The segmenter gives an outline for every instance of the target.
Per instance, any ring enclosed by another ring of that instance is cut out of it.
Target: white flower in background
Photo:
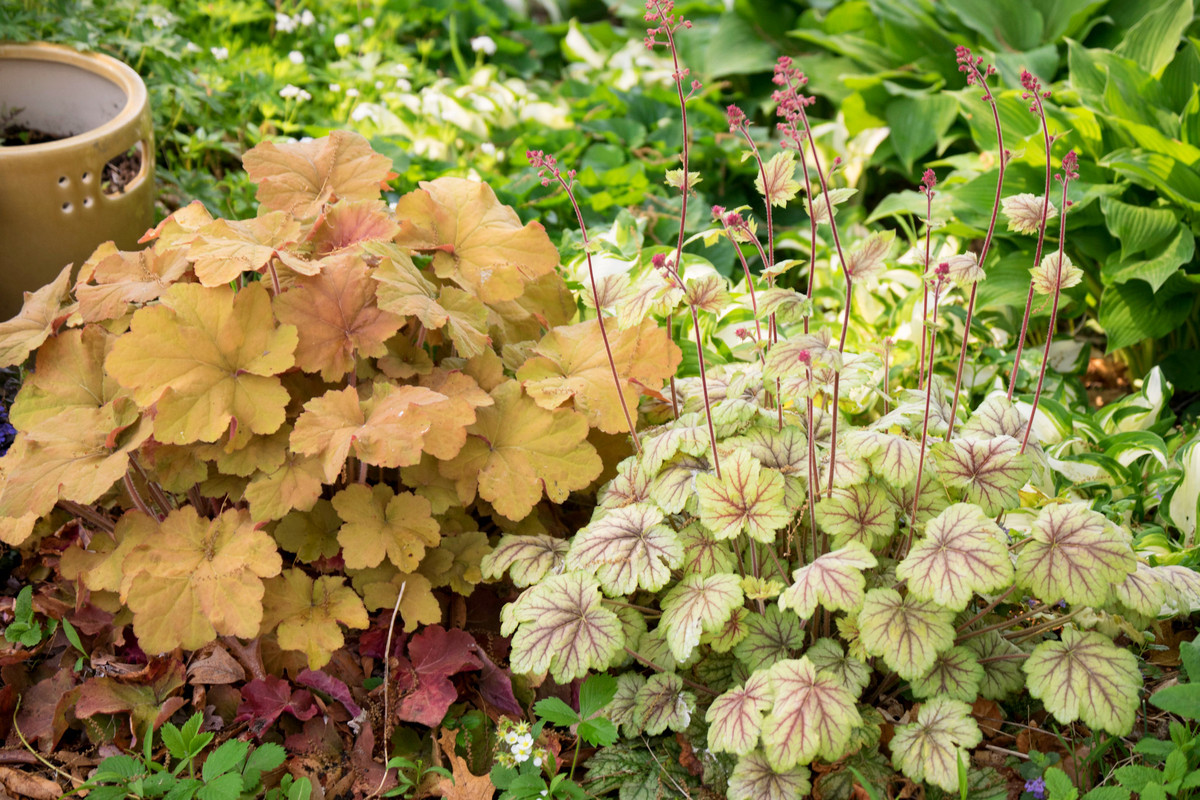
[[[277,31],[283,33],[289,33],[295,30],[297,26],[297,20],[286,14],[280,12],[275,14],[275,26]]]
[[[171,15],[156,15],[151,15],[150,20],[154,27],[160,29],[170,25],[174,21]]]
[[[349,34],[344,32],[342,32],[335,35],[334,40],[334,44],[336,48],[341,49],[349,48],[351,44],[351,40]]]
[[[298,94],[298,98],[303,101],[312,100],[312,95],[308,91],[301,89]],[[310,139],[311,141],[311,137],[306,137]]]
[[[190,53],[194,53],[201,52],[201,48],[194,43],[195,42],[188,41],[184,48],[185,52]]]
[[[299,96],[301,92],[300,88],[289,83],[282,89],[279,92],[280,97],[287,99],[295,98]]]
[[[383,90],[385,83],[381,80],[376,80],[373,87],[377,90]]]
[[[401,77],[408,76],[411,71],[408,65],[404,63],[398,63],[392,67],[393,74]]]
[[[313,137],[307,136],[300,138],[300,143],[306,143],[314,141]]]
[[[296,19],[302,27],[308,27],[314,24],[316,20],[315,16],[311,10],[305,9],[300,13]]]
[[[364,18],[361,23],[362,27],[369,29],[375,27],[375,19],[369,16]]]
[[[404,92],[409,92],[412,88],[411,83],[407,79],[403,78],[398,78],[395,84],[396,88]]]
[[[376,109],[372,106],[368,104],[362,104],[355,107],[351,114],[351,121],[360,122],[367,119],[375,119],[377,115]]]
[[[357,88],[351,87],[346,90],[346,96],[352,98],[358,97],[360,93]]]
[[[341,93],[341,88],[340,84],[336,83],[329,84],[329,91],[333,93]]]
[[[486,55],[494,55],[497,49],[497,45],[491,37],[485,35],[483,36],[475,37],[470,40],[471,49],[475,52],[481,52]]]
[[[229,52],[226,47],[212,47],[210,51],[214,59],[218,61],[222,61],[228,59]]]
[[[288,55],[288,59],[292,64],[301,65],[305,62],[305,57],[299,50],[291,50]]]
[[[495,145],[491,142],[483,142],[480,146],[480,150],[485,154],[493,157],[496,153],[496,149]]]

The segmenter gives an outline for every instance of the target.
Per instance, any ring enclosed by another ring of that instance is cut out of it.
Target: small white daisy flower
[[[316,20],[315,16],[311,10],[305,9],[298,16],[297,20],[301,26],[308,27],[314,24]]]
[[[222,61],[227,59],[229,54],[228,48],[224,47],[211,47],[210,51],[214,59],[218,61]]]
[[[348,33],[344,32],[340,32],[334,36],[334,44],[336,48],[341,49],[349,48],[351,44],[351,39]]]
[[[276,30],[282,33],[289,33],[295,30],[297,26],[297,21],[285,13],[280,12],[275,14],[275,24]]]
[[[299,50],[291,50],[288,55],[288,59],[292,64],[301,65],[305,62],[305,57]]]
[[[287,99],[298,97],[301,91],[300,88],[289,83],[282,89],[279,92],[280,97]]]
[[[481,52],[488,56],[496,54],[497,46],[494,40],[490,36],[482,35],[484,36],[475,37],[470,40],[471,49],[475,52]]]

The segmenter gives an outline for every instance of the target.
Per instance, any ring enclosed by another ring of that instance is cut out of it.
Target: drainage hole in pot
[[[91,173],[86,171],[81,175],[81,181],[85,183],[90,181],[91,177]]]
[[[65,187],[68,182],[68,178],[65,176],[61,176],[58,180],[58,185]]]
[[[91,207],[92,203],[92,197],[86,197],[83,201],[83,206],[86,208]]]
[[[124,193],[125,189],[141,172],[143,159],[142,145],[140,142],[128,150],[108,161],[102,169],[101,182],[103,193],[110,196]]]
[[[72,204],[68,202],[64,202],[62,205],[62,211],[65,213],[70,213],[72,209]]]

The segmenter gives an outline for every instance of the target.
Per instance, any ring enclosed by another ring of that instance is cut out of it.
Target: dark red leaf
[[[296,678],[296,683],[323,692],[342,704],[351,715],[351,717],[356,719],[363,713],[361,707],[356,704],[352,697],[349,689],[344,682],[321,671],[316,671],[305,669]]]
[[[267,729],[285,712],[300,720],[307,720],[313,717],[319,710],[311,693],[305,689],[293,690],[289,682],[283,679],[268,675],[265,680],[256,679],[249,682],[242,689],[242,700],[235,722],[248,721],[251,732],[258,737]]]
[[[499,667],[490,659],[481,648],[476,650],[476,654],[483,663],[481,676],[477,687],[483,699],[498,710],[519,717],[523,712],[513,693],[511,677],[507,670]]]

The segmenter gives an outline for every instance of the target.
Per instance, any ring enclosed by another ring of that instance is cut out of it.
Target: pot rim
[[[0,147],[0,158],[6,153],[10,155],[51,153],[58,149],[74,149],[88,140],[103,137],[130,124],[141,114],[148,101],[148,94],[145,84],[136,71],[120,60],[101,53],[82,53],[68,46],[43,42],[26,43],[0,43],[0,61],[13,60],[28,60],[58,63],[81,69],[117,85],[124,93],[127,99],[125,106],[111,119],[99,126],[69,137],[48,142]]]

